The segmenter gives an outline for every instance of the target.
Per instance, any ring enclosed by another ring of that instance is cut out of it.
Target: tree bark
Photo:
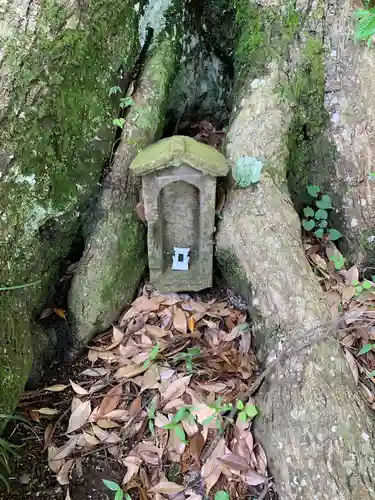
[[[297,145],[289,136],[299,122],[299,108],[279,93],[286,76],[285,62],[275,55],[254,73],[252,64],[244,71],[244,60],[237,51],[238,73],[242,78],[238,93],[238,104],[234,110],[228,135],[227,156],[232,166],[243,156],[257,157],[265,163],[261,181],[257,186],[229,191],[217,237],[217,260],[228,285],[247,298],[254,327],[259,354],[266,367],[285,353],[285,346],[298,345],[304,335],[307,347],[277,366],[273,373],[259,391],[257,399],[261,415],[255,422],[254,432],[265,449],[280,498],[284,500],[295,500],[375,498],[373,479],[375,471],[374,446],[375,428],[373,414],[356,390],[353,378],[337,341],[326,334],[325,326],[330,320],[326,305],[319,284],[306,260],[301,242],[300,219],[295,211],[288,192],[286,178],[292,145]],[[254,20],[260,21],[253,12],[249,22],[242,21],[242,27],[259,29]],[[261,52],[262,44],[256,50]]]
[[[110,171],[104,180],[102,192],[96,212],[94,224],[87,239],[84,254],[75,273],[69,297],[69,309],[73,317],[73,326],[76,333],[76,347],[84,345],[97,333],[107,328],[116,320],[127,303],[131,302],[141,278],[146,273],[147,255],[144,224],[137,217],[135,209],[139,196],[137,187],[129,171],[130,164],[138,152],[160,138],[163,128],[169,90],[178,66],[179,41],[177,37],[170,37],[168,31],[163,33],[155,40],[145,64],[144,69],[133,98],[134,102],[126,118],[119,147],[116,152]]]
[[[0,411],[11,411],[24,387],[33,357],[31,345],[40,346],[39,329],[31,319],[38,316],[49,293],[53,288],[62,262],[66,257],[79,227],[81,209],[96,187],[114,136],[115,128],[110,125],[119,105],[108,97],[109,90],[117,81],[119,71],[127,72],[132,69],[139,52],[138,31],[138,17],[133,0],[103,2],[95,0],[84,5],[79,2],[68,4],[48,0],[41,2],[2,2],[0,26],[2,41],[0,74],[0,287],[35,284],[29,287],[0,292],[0,311],[2,322],[2,332],[0,336]]]

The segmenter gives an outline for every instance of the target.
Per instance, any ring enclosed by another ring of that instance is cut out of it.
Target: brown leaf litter
[[[264,451],[251,434],[251,418],[240,419],[236,404],[256,378],[257,363],[251,347],[251,331],[244,312],[235,308],[227,301],[194,299],[187,295],[151,293],[145,288],[143,293],[122,316],[111,332],[102,335],[89,347],[86,355],[88,366],[65,384],[57,384],[25,397],[29,416],[33,411],[37,423],[44,424],[42,450],[47,452],[50,471],[64,489],[64,497],[73,499],[72,488],[78,472],[89,458],[104,452],[124,468],[122,486],[134,498],[162,499],[171,498],[203,500],[205,494],[212,498],[218,489],[234,493],[233,498],[246,498],[266,492],[272,483],[267,471],[267,461]],[[253,407],[252,398],[242,402]]]
[[[370,405],[375,410],[375,282],[371,279],[366,279],[367,268],[362,270],[355,266],[348,268],[335,269],[332,258],[344,262],[343,257],[333,242],[318,243],[312,244],[310,242],[305,244],[306,255],[318,279],[325,294],[332,319],[336,322],[335,332],[339,334],[339,338],[346,358],[358,388]],[[365,281],[367,288],[361,287]]]

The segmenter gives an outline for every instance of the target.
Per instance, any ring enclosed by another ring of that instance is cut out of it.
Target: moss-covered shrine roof
[[[225,156],[212,147],[199,142],[192,138],[187,136],[174,136],[160,140],[138,154],[129,167],[135,175],[143,175],[174,166],[187,165],[206,174],[213,176],[226,176],[229,169]]]

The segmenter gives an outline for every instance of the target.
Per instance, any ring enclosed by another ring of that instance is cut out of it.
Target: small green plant
[[[124,97],[120,99],[120,103],[119,105],[121,109],[123,109],[134,105],[134,101],[132,97],[130,96],[126,97]]]
[[[188,419],[194,421],[195,419],[194,415],[190,414],[189,407],[181,407],[176,413],[173,417],[170,423],[162,427],[165,429],[172,430],[175,434],[179,440],[185,444],[189,444],[188,443],[185,432],[181,423],[183,419]]]
[[[216,492],[214,499],[215,500],[230,500],[229,494],[223,490],[219,490],[221,491]]]
[[[239,412],[238,416],[240,420],[244,422],[252,420],[258,413],[258,411],[255,405],[249,404],[249,403],[245,405],[243,401],[242,400],[238,400],[236,404],[236,408],[240,411]]]
[[[341,255],[343,254],[334,254],[329,257],[329,260],[332,261],[336,270],[340,270],[344,267],[345,263],[345,258]]]
[[[17,450],[23,446],[21,445],[16,445],[12,444],[7,440],[2,437],[2,430],[0,433],[0,480],[4,485],[9,493],[10,487],[8,477],[11,473],[10,465],[9,463],[11,458],[16,458],[19,454]],[[21,416],[5,414],[0,414],[0,428],[3,430],[6,425],[9,421],[19,421],[24,423],[29,424],[29,422]]]
[[[223,421],[226,417],[223,414],[233,409],[233,405],[231,403],[227,403],[223,404],[221,396],[212,403],[207,406],[215,412],[215,413],[203,420],[202,425],[204,426],[208,425],[212,422],[214,422],[219,431],[223,431]]]
[[[359,350],[358,355],[363,355],[369,352],[375,348],[375,344],[367,343]]]
[[[124,492],[122,488],[116,482],[108,480],[103,480],[104,485],[110,490],[116,493],[115,494],[114,500],[131,500],[131,498],[129,494]]]
[[[369,290],[374,287],[375,280],[375,276],[374,274],[371,278],[372,282],[368,280],[365,280],[361,282],[357,281],[359,280],[355,280],[352,282],[352,286],[354,286],[356,290],[356,296],[359,296],[363,291],[368,290]]]
[[[329,226],[328,219],[329,215],[327,210],[332,210],[332,205],[331,198],[327,195],[321,193],[321,187],[314,185],[307,185],[307,193],[313,198],[313,206],[308,206],[303,209],[304,217],[302,220],[302,225],[305,230],[314,234],[316,238],[321,239],[325,236],[331,241],[335,241],[342,237],[342,234],[337,229],[327,227]]]
[[[185,363],[186,369],[188,373],[193,373],[193,364],[194,360],[202,354],[202,350],[199,348],[188,348],[186,352],[182,352],[175,355],[172,359],[176,362],[181,361],[185,361]]]
[[[114,86],[110,88],[108,94],[110,96],[114,95],[118,93],[121,93],[122,91],[120,87],[118,86]]]
[[[125,123],[125,119],[123,118],[115,118],[112,120],[112,124],[123,129]]]
[[[160,346],[161,345],[157,344],[152,348],[148,357],[144,363],[143,366],[144,368],[148,368],[153,361],[155,361],[156,358],[159,352]]]
[[[367,41],[368,46],[370,47],[372,43],[375,32],[375,7],[364,9],[358,9],[354,12],[353,16],[356,20],[355,32],[355,36],[356,40],[361,41]]]

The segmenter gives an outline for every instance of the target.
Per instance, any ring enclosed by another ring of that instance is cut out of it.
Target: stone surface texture
[[[212,286],[213,250],[213,237],[215,217],[216,177],[228,174],[228,167],[225,157],[215,150],[188,137],[174,136],[163,140],[139,154],[130,167],[138,175],[142,175],[142,189],[146,218],[148,225],[148,251],[150,274],[150,279],[154,286],[162,291],[197,291]],[[174,247],[189,248],[189,269],[186,271],[172,270]]]

